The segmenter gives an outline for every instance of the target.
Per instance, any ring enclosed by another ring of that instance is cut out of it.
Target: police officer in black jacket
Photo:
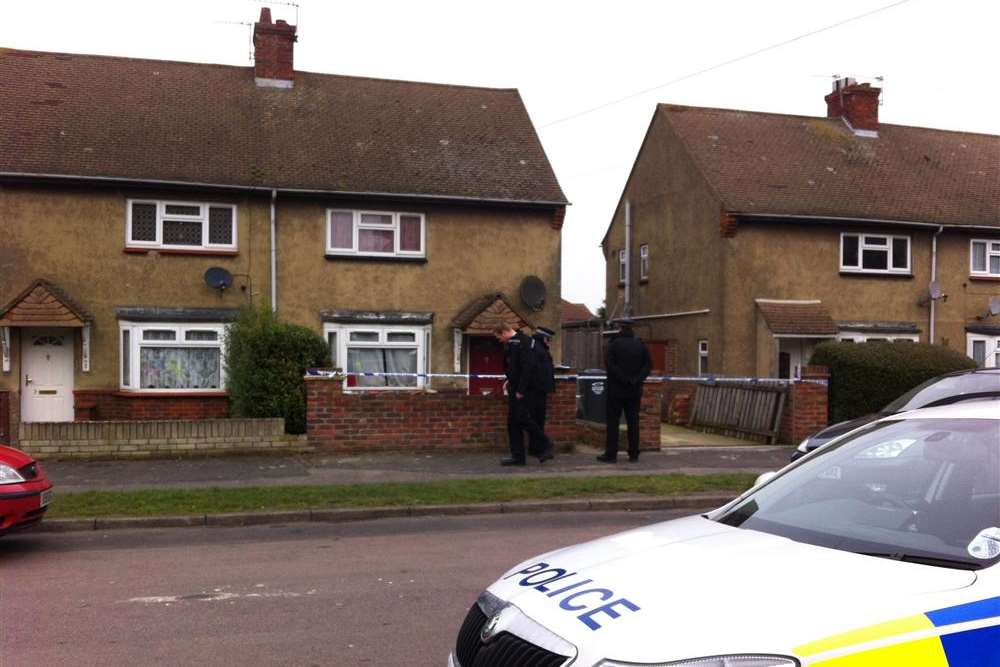
[[[530,387],[526,399],[532,419],[538,426],[540,431],[544,434],[547,411],[547,397],[555,391],[554,365],[549,344],[550,340],[555,336],[555,332],[549,328],[540,326],[536,328],[531,340],[531,348],[535,357],[534,369],[536,377],[535,381]],[[531,439],[528,450],[542,462],[554,458],[554,445],[546,435],[543,441]]]
[[[600,462],[617,463],[619,423],[623,410],[626,418],[628,434],[628,455],[631,462],[639,461],[639,414],[643,385],[651,370],[651,359],[647,348],[634,334],[630,321],[623,320],[619,322],[620,332],[610,343],[606,355],[607,385],[606,422],[606,453],[597,457]]]
[[[531,346],[531,339],[505,322],[501,322],[494,328],[494,335],[505,347],[504,363],[506,379],[505,387],[508,397],[508,429],[510,456],[501,461],[502,466],[525,465],[526,461],[523,432],[527,431],[533,443],[546,442],[546,437],[532,417],[526,396],[537,392],[537,375],[535,371],[535,356]]]

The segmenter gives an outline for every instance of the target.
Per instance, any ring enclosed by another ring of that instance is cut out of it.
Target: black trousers
[[[531,419],[538,427],[538,433],[532,434],[529,430],[529,453],[535,456],[539,456],[546,451],[549,445],[548,439],[544,432],[547,413],[547,394],[540,392],[526,395],[524,400],[526,403]]]
[[[619,423],[624,410],[627,425],[628,439],[628,453],[630,458],[637,458],[639,454],[639,415],[641,400],[641,393],[633,393],[623,394],[612,390],[608,392],[606,406],[606,445],[605,456],[609,458],[617,457],[619,436]]]
[[[532,393],[521,399],[517,399],[515,394],[511,393],[508,397],[508,434],[511,457],[518,460],[524,460],[526,457],[524,441],[524,433],[528,434],[533,454],[537,455],[541,451],[535,448],[541,445],[542,449],[547,440],[542,429],[533,417],[538,414],[535,412],[533,416],[532,406],[537,406],[537,401]],[[545,396],[541,394],[543,404]]]

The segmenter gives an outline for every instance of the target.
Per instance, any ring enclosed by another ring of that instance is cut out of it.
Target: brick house
[[[606,290],[609,314],[620,315],[627,310],[650,330],[649,337],[666,341],[673,372],[687,375],[797,377],[817,343],[827,340],[904,340],[937,343],[965,353],[987,367],[1000,364],[1000,318],[989,313],[1000,297],[1000,136],[881,124],[878,119],[879,89],[844,78],[826,98],[826,118],[658,104],[603,243],[607,263]]]
[[[525,276],[540,278],[550,296],[559,294],[559,248],[566,201],[517,90],[405,82],[294,71],[296,29],[263,9],[254,29],[255,63],[248,67],[0,49],[0,216],[3,238],[0,248],[0,440],[16,435],[17,421],[207,417],[223,415],[227,407],[224,348],[225,323],[245,304],[270,304],[283,319],[309,327],[328,338],[336,365],[353,371],[462,372],[496,352],[486,326],[497,318],[558,328],[560,303],[553,297],[529,309],[515,297]],[[358,389],[428,389],[426,379],[371,377],[349,382]]]

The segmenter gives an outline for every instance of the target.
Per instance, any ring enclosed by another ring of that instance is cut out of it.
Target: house
[[[285,320],[309,327],[329,340],[335,365],[353,371],[410,373],[414,375],[351,378],[357,389],[466,387],[462,379],[429,379],[415,374],[464,372],[496,349],[488,324],[504,317],[520,325],[558,326],[560,294],[559,248],[566,201],[517,91],[321,74],[293,69],[296,26],[273,20],[265,7],[253,29],[255,61],[248,67],[0,49],[0,216],[3,238],[0,244],[0,399],[8,430],[18,422],[223,416],[227,407],[224,353],[226,323],[245,304],[269,304]],[[519,289],[527,278],[535,288],[531,304],[521,302]]]
[[[606,292],[610,315],[629,314],[649,328],[651,338],[667,340],[671,371],[683,375],[797,377],[818,342],[892,340],[931,342],[961,351],[987,367],[1000,362],[1000,136],[882,124],[878,118],[880,88],[842,78],[826,98],[826,118],[661,104],[657,107],[602,245],[607,261]]]

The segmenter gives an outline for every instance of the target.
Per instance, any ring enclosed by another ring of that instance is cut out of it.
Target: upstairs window
[[[649,248],[648,244],[642,244],[640,247],[640,280],[648,280],[649,274]]]
[[[994,240],[971,240],[970,274],[974,276],[989,277],[1000,277],[1000,241]]]
[[[619,275],[619,283],[625,283],[627,278],[627,257],[626,250],[622,249],[618,251]]]
[[[236,206],[228,204],[182,202],[147,200],[129,200],[127,204],[126,246],[134,248],[157,248],[187,250],[212,250],[235,251],[237,247],[237,221]]]
[[[909,275],[911,271],[910,260],[910,237],[866,234],[841,234],[840,271],[857,273],[896,274]]]
[[[425,215],[416,213],[330,209],[327,213],[327,243],[326,254],[331,255],[379,256],[390,257],[425,257]]]

